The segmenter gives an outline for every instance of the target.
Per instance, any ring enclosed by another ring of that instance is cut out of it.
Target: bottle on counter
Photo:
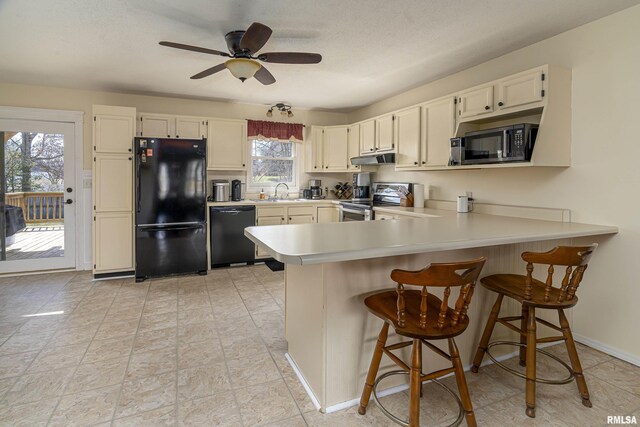
[[[261,192],[259,194],[259,199],[262,200],[266,199],[266,195],[263,188],[262,190],[261,188]]]

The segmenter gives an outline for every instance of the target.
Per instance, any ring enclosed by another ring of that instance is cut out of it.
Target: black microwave
[[[533,150],[538,129],[538,124],[523,123],[514,125],[471,132],[466,133],[463,138],[451,138],[449,166],[467,165],[530,161]]]

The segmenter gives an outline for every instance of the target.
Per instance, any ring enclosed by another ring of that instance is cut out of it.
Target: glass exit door
[[[75,268],[75,235],[74,130],[73,123],[30,120],[18,120],[0,119],[0,139],[3,145],[0,151],[0,274],[70,268]]]

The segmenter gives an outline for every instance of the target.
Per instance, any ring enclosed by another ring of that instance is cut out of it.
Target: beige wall
[[[41,86],[32,86],[12,84],[0,84],[0,105],[20,107],[85,111],[84,128],[84,169],[91,169],[91,159],[92,105],[97,104],[135,107],[140,112],[226,118],[266,120],[265,114],[268,106],[229,103],[167,97],[138,95],[99,91],[79,90]],[[310,125],[345,124],[347,118],[345,114],[296,109],[294,105],[295,118],[281,120],[306,124],[307,138],[310,138]],[[275,121],[279,121],[279,117],[274,117]]]
[[[348,121],[356,121],[453,92],[457,90],[546,63],[560,65],[572,70],[572,167],[465,171],[419,172],[394,172],[390,166],[380,167],[375,179],[421,182],[431,186],[431,198],[451,200],[467,191],[473,191],[474,197],[483,202],[564,208],[572,209],[572,219],[577,222],[617,225],[620,229],[619,235],[602,241],[579,292],[580,302],[574,310],[574,332],[640,359],[640,341],[637,328],[640,323],[640,288],[637,276],[637,265],[640,258],[640,144],[637,130],[640,117],[640,58],[640,7],[636,6],[451,76],[406,92],[351,113]]]

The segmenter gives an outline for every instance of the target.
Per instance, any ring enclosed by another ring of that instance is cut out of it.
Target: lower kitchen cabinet
[[[289,206],[258,206],[256,212],[256,225],[261,226],[290,224],[299,224],[316,223],[317,209],[315,205],[291,205]],[[263,258],[271,256],[258,245],[256,245],[256,258]]]
[[[95,215],[94,228],[94,270],[103,273],[118,271],[134,270],[133,249],[133,213],[98,213]]]
[[[317,222],[322,223],[339,222],[339,208],[336,206],[319,206],[317,209]]]

